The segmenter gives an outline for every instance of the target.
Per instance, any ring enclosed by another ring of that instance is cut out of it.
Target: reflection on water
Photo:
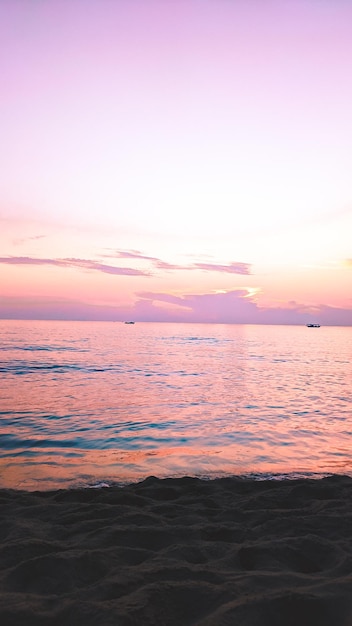
[[[86,484],[97,481],[122,482],[141,479],[151,474],[161,476],[190,475],[319,473],[332,472],[352,474],[351,436],[352,432],[352,328],[323,328],[312,330],[302,327],[176,324],[137,324],[69,322],[30,322],[0,321],[0,480],[2,486],[29,488],[51,488],[59,485]]]

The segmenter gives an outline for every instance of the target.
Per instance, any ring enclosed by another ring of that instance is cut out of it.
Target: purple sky
[[[219,322],[300,323],[317,318],[325,324],[352,324],[352,192],[351,188],[352,104],[352,3],[341,0],[215,0],[159,1],[151,0],[1,0],[0,5],[0,317],[68,318],[214,321]]]

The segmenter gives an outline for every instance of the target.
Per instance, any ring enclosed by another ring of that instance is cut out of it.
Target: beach
[[[352,477],[331,476],[322,479],[258,480],[231,477],[208,480],[194,478],[162,479],[150,477],[141,482],[124,486],[33,492],[4,489],[0,491],[0,568],[0,623],[4,626],[57,625],[180,626],[270,625],[351,626],[352,619]]]

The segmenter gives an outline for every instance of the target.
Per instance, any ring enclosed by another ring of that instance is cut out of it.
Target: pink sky
[[[343,0],[251,1],[206,1],[48,0],[44,2],[2,0],[0,7],[0,138],[0,318],[119,319],[256,323],[293,323],[352,324],[352,192],[351,188],[352,104],[352,4]]]

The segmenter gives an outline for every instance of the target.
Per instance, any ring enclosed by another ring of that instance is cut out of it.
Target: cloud
[[[152,309],[155,313],[155,302],[161,302],[180,307],[179,311],[171,311],[171,316],[176,314],[177,317],[182,317],[184,321],[215,323],[255,323],[258,312],[257,304],[248,297],[248,290],[234,290],[222,293],[200,294],[189,295],[181,297],[163,293],[141,292],[135,295],[141,299],[138,302],[138,311],[148,315],[151,303]]]
[[[165,293],[144,292],[137,294],[137,300],[133,305],[124,307],[88,304],[84,302],[52,297],[0,297],[0,319],[48,319],[121,321],[132,319],[136,321],[165,322],[187,322],[257,324],[304,324],[317,321],[322,325],[352,326],[352,308],[336,308],[324,305],[320,305],[313,307],[292,302],[283,307],[259,307],[247,290],[237,290],[224,293],[214,293],[177,296]]]
[[[13,245],[16,246],[22,245],[31,241],[34,241],[42,239],[46,237],[46,235],[36,235],[34,236],[30,236],[21,238],[17,238],[12,241]]]
[[[135,250],[127,251],[121,250],[123,251],[116,251],[113,256],[117,258],[123,258],[143,260],[151,261],[154,266],[163,269],[179,269],[180,266],[171,264],[164,261],[156,257],[145,255],[140,252]]]
[[[346,267],[352,267],[352,258],[348,258],[347,260],[346,258],[344,264],[348,266]]]
[[[51,297],[4,297],[0,296],[0,319],[59,320],[108,321],[123,320],[128,319],[130,315],[130,311],[119,307],[118,312],[114,306],[101,306],[63,298]]]
[[[119,250],[115,252],[113,256],[119,258],[139,259],[156,261],[159,260],[154,257],[148,256],[143,254],[139,251],[135,250]]]
[[[215,264],[209,263],[196,263],[188,269],[199,269],[207,271],[213,271],[229,273],[250,275],[250,265],[245,263],[237,262],[233,262],[226,265]]]
[[[129,251],[121,250],[116,252],[112,255],[105,255],[109,258],[124,258],[142,260],[150,261],[155,268],[159,269],[168,270],[172,270],[183,269],[183,266],[168,263],[158,258],[142,254],[140,251],[132,250]]]
[[[230,262],[229,264],[207,263],[198,262],[186,265],[180,264],[173,264],[166,262],[159,258],[142,254],[140,251],[134,250],[118,250],[112,255],[118,258],[126,258],[150,261],[155,268],[163,270],[179,270],[184,271],[193,270],[199,270],[211,272],[217,272],[226,273],[247,275],[251,274],[250,268],[250,264],[239,262]]]
[[[36,258],[25,256],[11,256],[7,257],[0,257],[0,264],[19,265],[62,265],[62,261],[57,259],[46,259]]]
[[[117,267],[113,265],[99,262],[94,260],[74,258],[41,258],[29,256],[8,256],[6,257],[0,257],[0,264],[15,265],[33,265],[40,266],[49,265],[64,268],[76,268],[85,270],[89,270],[116,275],[139,276],[150,276],[151,272],[129,267]],[[234,274],[250,274],[250,266],[244,263],[232,262],[227,265],[222,265],[214,263],[196,263],[189,265],[177,265],[168,263],[156,257],[144,255],[137,251],[119,251],[114,255],[118,258],[125,258],[151,261],[152,265],[157,269],[164,270],[199,270],[213,272],[222,272]]]
[[[76,259],[62,259],[68,266],[72,267],[76,267],[84,269],[100,271],[101,272],[116,275],[141,276],[149,276],[150,274],[141,270],[130,268],[118,267],[105,264],[90,260]]]
[[[8,257],[0,257],[0,264],[21,265],[48,265],[65,268],[76,268],[96,271],[116,275],[141,276],[149,276],[150,274],[141,270],[132,268],[118,267],[101,263],[96,261],[83,259],[71,258],[56,259],[44,258],[39,258],[24,256],[10,256]]]
[[[270,324],[305,324],[309,322],[319,321],[323,325],[352,325],[352,309],[336,308],[321,304],[314,307],[292,301],[281,307],[259,307],[254,299],[254,295],[247,290],[233,290],[228,292],[180,296],[176,296],[165,293],[141,292],[137,293],[138,300],[131,314],[136,313],[139,319],[149,321],[179,321],[215,323]],[[159,306],[158,303],[170,304],[169,310]]]

